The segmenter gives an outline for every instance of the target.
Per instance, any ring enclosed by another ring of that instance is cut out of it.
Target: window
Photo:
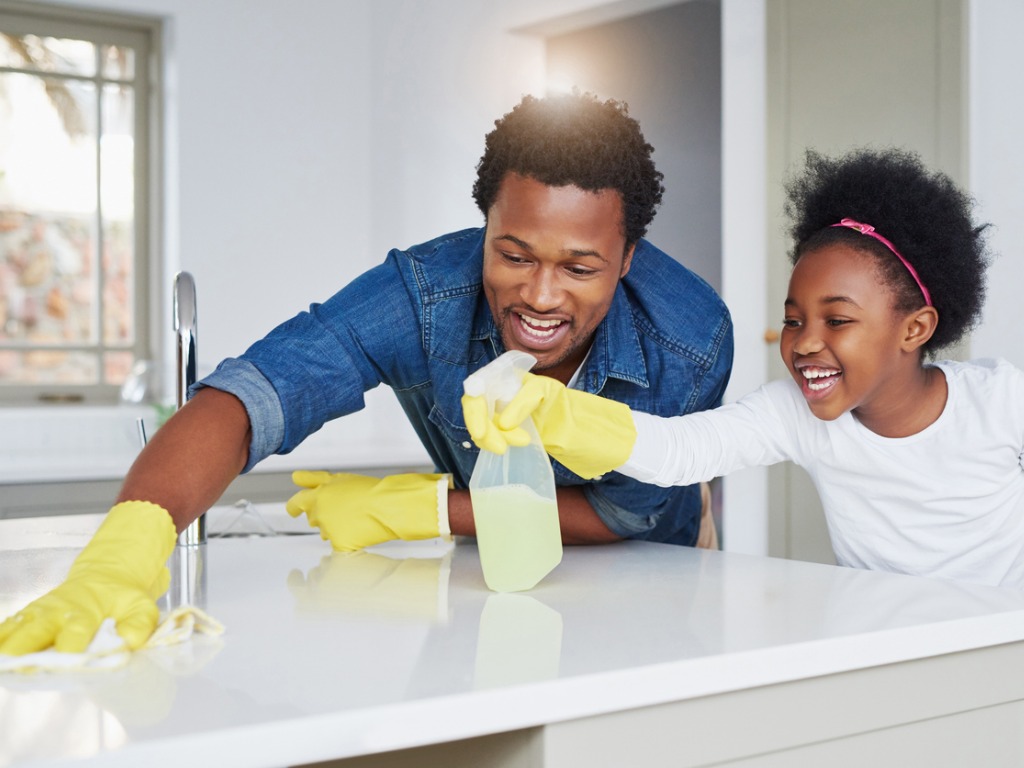
[[[156,34],[156,22],[112,15],[25,5],[9,9],[0,10],[0,403],[57,402],[113,402],[136,363],[153,358],[147,309],[151,274],[158,277],[153,223],[155,176]]]

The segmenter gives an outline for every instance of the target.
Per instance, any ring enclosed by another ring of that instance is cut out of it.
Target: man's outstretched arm
[[[116,501],[140,500],[155,503],[167,510],[179,532],[214,505],[247,462],[251,431],[248,415],[242,403],[233,395],[211,388],[202,388],[157,431],[130,468]]]

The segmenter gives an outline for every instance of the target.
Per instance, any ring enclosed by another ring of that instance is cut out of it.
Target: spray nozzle
[[[464,380],[464,393],[470,396],[484,396],[491,408],[496,406],[503,407],[513,398],[520,388],[524,372],[529,371],[537,361],[532,355],[518,350],[511,350],[503,354]]]

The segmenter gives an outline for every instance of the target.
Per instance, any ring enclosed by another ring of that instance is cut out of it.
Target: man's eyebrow
[[[580,258],[581,257],[594,257],[599,259],[603,262],[607,263],[608,261],[601,253],[595,250],[585,249],[568,249],[564,252],[574,257]]]
[[[532,252],[533,248],[530,244],[511,234],[504,234],[493,238],[496,240],[508,240],[524,250]]]
[[[574,249],[570,248],[563,251],[564,254],[577,258],[590,257],[598,258],[603,262],[608,263],[608,260],[598,251],[591,249]],[[502,240],[510,241],[522,249],[529,252],[534,252],[533,246],[525,241],[511,234],[503,234],[494,238],[495,241]]]

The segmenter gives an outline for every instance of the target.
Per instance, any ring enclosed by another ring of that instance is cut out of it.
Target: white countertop
[[[220,641],[194,641],[186,647],[139,653],[120,671],[73,675],[0,676],[0,766],[84,764],[108,766],[215,765],[266,766],[311,762],[437,743],[665,702],[875,666],[1024,639],[1024,594],[1011,591],[811,564],[636,542],[566,549],[562,564],[530,593],[498,594],[486,590],[473,541],[394,543],[354,557],[334,554],[316,534],[257,538],[212,538],[206,546],[205,609],[228,627]],[[58,582],[100,519],[98,515],[0,521],[0,615],[6,615]],[[273,528],[296,533],[309,530],[275,506],[259,508]],[[231,525],[237,509],[211,511],[211,530]]]

